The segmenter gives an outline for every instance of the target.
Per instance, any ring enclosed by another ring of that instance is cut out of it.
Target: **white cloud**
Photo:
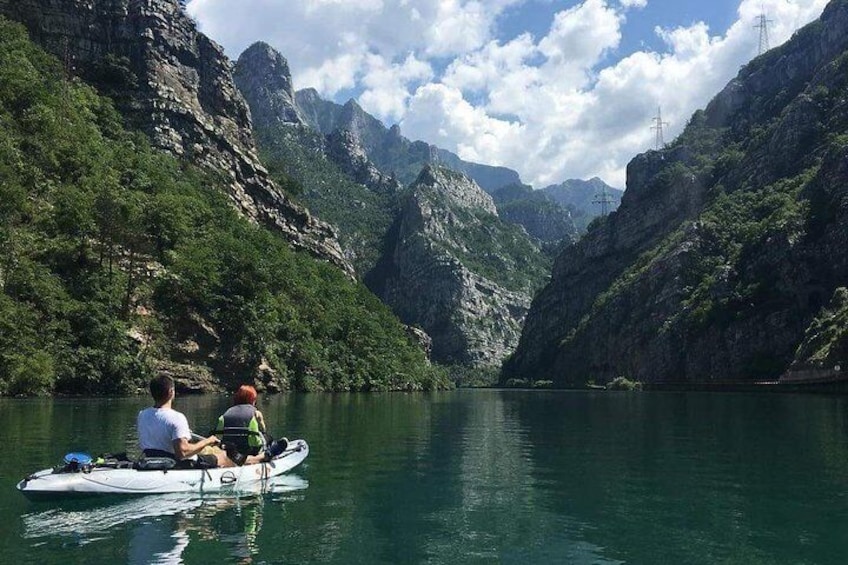
[[[266,40],[289,58],[297,87],[314,86],[327,97],[346,90],[357,91],[363,108],[386,120],[400,122],[406,136],[431,142],[475,161],[508,166],[519,171],[525,181],[540,186],[570,178],[599,177],[623,187],[625,165],[636,154],[652,147],[651,118],[660,104],[669,126],[666,140],[679,133],[694,110],[705,105],[757,52],[756,17],[764,10],[773,22],[769,30],[772,47],[784,41],[799,27],[820,14],[827,0],[741,0],[735,23],[720,36],[702,22],[656,30],[666,49],[660,52],[647,49],[620,54],[624,18],[647,5],[647,0],[582,0],[556,14],[545,36],[522,35],[498,40],[495,31],[500,18],[509,17],[530,0],[303,0],[295,3],[270,0],[194,0],[188,8],[205,30],[234,56],[254,40]]]
[[[597,61],[603,52],[616,47],[621,39],[620,28],[621,16],[603,0],[586,0],[581,4],[556,14],[553,24],[547,36],[539,42],[539,50],[548,59],[547,66],[552,69],[563,66],[567,67],[571,66],[589,70]]]
[[[366,111],[385,118],[398,119],[405,113],[412,85],[431,80],[434,75],[432,67],[427,63],[416,58],[413,54],[409,54],[403,62],[398,64],[392,64],[379,55],[369,55],[362,83],[366,89],[359,97],[359,102]]]

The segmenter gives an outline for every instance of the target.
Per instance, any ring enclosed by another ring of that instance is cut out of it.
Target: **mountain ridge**
[[[627,166],[627,187],[619,209],[556,259],[550,284],[536,296],[516,352],[505,365],[503,378],[550,378],[559,386],[579,386],[591,379],[601,384],[621,375],[651,383],[746,382],[777,379],[790,373],[790,365],[806,363],[795,355],[808,327],[848,276],[848,260],[837,242],[847,234],[844,142],[848,119],[842,100],[847,88],[844,71],[848,44],[848,2],[836,0],[827,5],[820,20],[800,29],[787,43],[753,60],[701,111],[695,112],[681,136],[665,148],[636,156]]]

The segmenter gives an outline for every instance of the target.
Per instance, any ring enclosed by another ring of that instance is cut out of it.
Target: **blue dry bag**
[[[75,462],[80,465],[86,465],[92,463],[92,458],[90,454],[79,452],[73,452],[65,455],[64,458],[64,463],[69,464]]]

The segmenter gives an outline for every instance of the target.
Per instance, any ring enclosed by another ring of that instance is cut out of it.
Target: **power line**
[[[650,127],[653,131],[654,129],[656,133],[655,142],[655,149],[659,150],[663,148],[665,144],[663,134],[663,128],[669,126],[669,123],[662,120],[661,111],[661,107],[658,106],[657,116],[651,119],[656,124]]]
[[[774,21],[767,19],[767,14],[763,13],[758,16],[758,23],[753,28],[759,30],[759,45],[758,56],[761,55],[770,49],[769,40],[769,32],[768,34],[769,25]]]
[[[601,205],[601,215],[605,217],[608,213],[608,206],[614,202],[611,197],[608,193],[605,185],[602,185],[600,193],[595,195],[595,198],[592,203]]]

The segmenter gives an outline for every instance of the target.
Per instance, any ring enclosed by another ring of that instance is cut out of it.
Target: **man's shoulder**
[[[139,418],[143,415],[149,417],[156,417],[156,418],[168,421],[187,421],[186,416],[182,413],[171,408],[166,409],[154,407],[149,407],[141,410],[139,413]]]

